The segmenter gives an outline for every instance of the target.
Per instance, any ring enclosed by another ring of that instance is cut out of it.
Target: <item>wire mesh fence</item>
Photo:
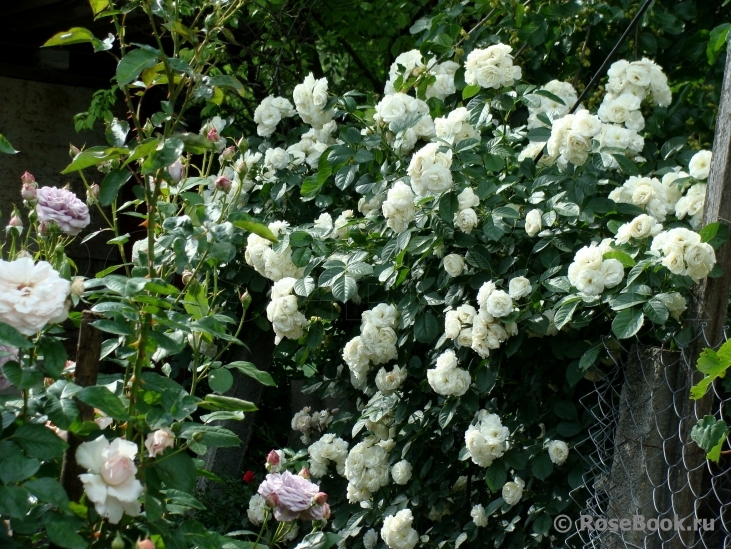
[[[678,351],[636,344],[629,348],[608,350],[613,359],[592,391],[581,399],[581,403],[595,420],[588,433],[586,457],[593,466],[584,477],[585,485],[571,494],[583,508],[582,517],[592,517],[583,523],[577,518],[575,532],[569,540],[571,547],[611,549],[640,548],[701,548],[710,549],[731,548],[731,456],[722,453],[718,464],[708,461],[703,450],[690,438],[691,428],[706,414],[723,420],[724,410],[731,398],[717,382],[706,399],[690,402],[689,397],[695,366],[691,356],[693,343]],[[709,347],[703,325],[694,343]]]

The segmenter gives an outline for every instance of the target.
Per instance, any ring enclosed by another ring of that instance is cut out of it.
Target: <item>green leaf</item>
[[[644,315],[641,310],[629,308],[619,312],[612,323],[612,331],[618,339],[626,339],[633,336],[639,332],[644,322]]]
[[[97,408],[110,417],[116,420],[125,421],[129,419],[126,408],[117,396],[104,386],[93,386],[84,388],[76,394],[77,399],[92,407]]]
[[[52,378],[57,379],[60,377],[65,367],[67,359],[67,354],[65,348],[61,342],[47,337],[43,337],[39,346],[40,353],[43,355],[43,368]]]
[[[0,133],[0,152],[7,154],[15,154],[20,151],[15,150],[8,140]]]
[[[116,74],[117,81],[119,86],[124,86],[132,82],[137,79],[143,70],[150,68],[156,65],[158,61],[158,54],[149,50],[139,48],[128,52],[119,62],[117,67]]]
[[[111,171],[104,177],[100,186],[98,199],[101,206],[109,206],[116,199],[121,188],[131,177],[132,173],[130,170],[123,169]]]
[[[612,156],[617,162],[624,173],[629,176],[636,176],[640,174],[640,171],[636,164],[626,156],[623,154],[612,154]]]
[[[0,443],[0,450],[3,454],[0,458],[0,479],[5,484],[15,484],[33,476],[39,469],[41,464],[38,459],[26,457],[18,446],[12,442],[8,441],[4,441]]]
[[[315,349],[319,346],[323,339],[325,328],[321,322],[313,322],[310,326],[307,334],[306,343],[307,347],[311,349]]]
[[[44,425],[27,423],[20,426],[13,435],[12,439],[23,448],[27,456],[34,457],[45,460],[53,459],[61,456],[66,448],[68,448],[68,444],[50,429]]]
[[[691,399],[696,400],[702,398],[715,380],[720,377],[724,377],[728,368],[731,366],[731,340],[723,344],[717,352],[709,348],[704,349],[701,353],[696,364],[697,369],[704,374],[704,378],[697,384],[691,387]]]
[[[331,532],[325,532],[320,531],[308,534],[307,534],[299,544],[294,549],[329,549],[341,542],[344,538]]]
[[[621,294],[616,294],[610,301],[611,308],[616,311],[619,311],[636,305],[645,303],[647,300],[647,296],[634,293],[625,293]]]
[[[728,433],[728,425],[722,420],[716,420],[712,415],[707,415],[691,429],[691,439],[703,449],[708,452],[725,439]]]
[[[603,254],[604,259],[615,259],[619,261],[626,268],[630,268],[635,266],[636,264],[635,260],[629,255],[626,253],[618,250],[614,250]]]
[[[728,39],[729,31],[731,31],[731,23],[723,23],[717,26],[710,32],[709,41],[706,50],[709,65],[714,65],[718,57],[723,50]]]
[[[211,77],[208,83],[212,86],[219,87],[227,87],[232,88],[238,90],[243,90],[244,88],[243,84],[235,77],[230,75],[220,75]]]
[[[122,153],[127,150],[119,148],[97,147],[91,147],[76,155],[73,160],[61,173],[66,174],[70,173],[94,166],[97,166],[111,160],[119,158]]]
[[[589,369],[595,363],[601,352],[603,348],[602,344],[597,344],[586,351],[582,356],[579,363],[579,370],[585,371]]]
[[[485,479],[489,489],[493,492],[498,492],[505,483],[507,479],[507,473],[505,463],[501,460],[492,463],[488,468],[485,475]]]
[[[2,370],[5,376],[16,388],[21,390],[33,388],[42,385],[44,378],[44,372],[35,367],[32,368],[22,367],[16,362],[10,361],[3,365]]]
[[[554,318],[554,323],[557,329],[560,330],[570,322],[576,309],[580,303],[580,299],[574,299],[564,303],[556,310]]]
[[[57,479],[48,477],[42,477],[25,483],[24,486],[39,500],[56,506],[62,509],[68,508],[69,504],[69,499],[65,490]]]
[[[74,27],[66,31],[58,33],[44,43],[41,47],[63,46],[72,44],[83,43],[91,43],[95,38],[92,32],[87,29],[79,27]]]
[[[233,376],[226,368],[220,368],[219,369],[211,370],[208,377],[208,384],[213,391],[220,393],[224,393],[232,387],[233,383]]]
[[[184,149],[184,142],[178,137],[173,136],[159,143],[157,147],[148,157],[143,163],[143,173],[148,174],[152,174],[158,170],[166,168],[178,160],[182,154]]]
[[[541,452],[531,463],[531,470],[534,476],[540,480],[544,480],[553,472],[553,464],[548,453],[546,452]]]
[[[76,527],[72,522],[58,521],[54,521],[46,526],[46,530],[49,540],[54,544],[65,549],[88,549],[89,545],[76,531]]]
[[[95,16],[105,10],[109,7],[109,0],[89,0],[92,11]]]
[[[129,326],[120,322],[103,319],[93,322],[91,325],[100,330],[112,334],[119,335],[134,336],[134,330]]]
[[[232,224],[237,227],[262,237],[275,243],[278,241],[273,232],[264,224],[251,220],[243,220],[232,221]]]
[[[192,439],[207,447],[237,447],[241,444],[238,436],[230,430],[221,427],[191,423],[183,423],[180,433],[180,437],[186,439]],[[212,400],[208,395],[205,400]]]
[[[184,492],[189,494],[194,489],[197,476],[195,464],[192,458],[184,452],[174,453],[174,450],[168,449],[163,455],[155,460],[155,468],[161,480],[167,488],[170,488]]]
[[[459,399],[454,398],[447,401],[442,408],[439,414],[438,419],[439,425],[443,430],[450,424],[455,415],[457,407],[459,403]]]
[[[24,488],[13,486],[0,486],[0,515],[15,518],[22,518],[28,511],[30,506],[29,497],[29,493]]]
[[[335,299],[344,303],[346,302],[355,296],[357,292],[357,285],[355,279],[347,274],[335,278],[332,284],[332,294]]]
[[[231,411],[239,411],[250,412],[258,410],[256,406],[251,402],[232,397],[212,394],[208,394],[205,398],[205,401],[199,405],[204,408]]]
[[[414,335],[416,340],[423,343],[431,343],[438,334],[439,330],[439,323],[432,313],[427,311],[419,315],[416,320],[414,326]]]
[[[718,249],[723,243],[727,241],[729,233],[729,227],[726,223],[716,222],[706,226],[699,232],[702,242],[710,244],[714,249]]]
[[[256,380],[266,386],[276,386],[276,384],[269,373],[258,369],[253,363],[244,361],[236,361],[224,366],[229,369],[235,369],[243,374]]]
[[[459,201],[456,194],[449,192],[442,195],[439,201],[439,216],[445,221],[451,225],[453,223],[455,214],[458,212],[459,206]]]
[[[10,325],[0,322],[0,345],[2,345],[19,348],[28,348],[33,347],[33,343],[31,342],[17,330]]]
[[[482,88],[478,85],[467,85],[462,92],[462,99],[465,100],[469,99],[477,94]]]
[[[643,307],[643,312],[654,324],[663,325],[667,320],[669,316],[669,311],[666,304],[658,298],[651,298]]]

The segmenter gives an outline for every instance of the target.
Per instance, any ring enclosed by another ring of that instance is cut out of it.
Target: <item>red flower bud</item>
[[[319,505],[317,506],[323,505],[327,502],[328,496],[326,493],[322,492],[318,492],[312,499],[313,505]]]
[[[279,455],[275,450],[271,450],[266,457],[266,463],[269,465],[275,466],[279,464],[280,462],[280,457]]]
[[[247,471],[246,471],[242,477],[243,482],[247,483],[248,484],[254,481],[255,479],[255,475],[253,471],[249,470]]]
[[[272,509],[276,507],[277,506],[279,502],[279,498],[276,492],[271,492],[265,499],[265,504],[268,508]]]
[[[215,142],[219,140],[219,136],[218,131],[216,128],[212,128],[207,134],[206,138],[210,141]]]
[[[30,173],[26,171],[21,177],[21,180],[24,185],[27,184],[31,184],[36,182],[35,177]]]
[[[232,182],[228,178],[224,176],[221,176],[217,178],[215,183],[216,187],[220,189],[225,192],[228,192],[232,186]]]

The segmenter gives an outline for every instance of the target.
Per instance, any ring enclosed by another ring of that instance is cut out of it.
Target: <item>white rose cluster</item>
[[[367,377],[371,364],[384,364],[398,357],[396,345],[397,338],[395,330],[397,323],[397,310],[393,305],[381,303],[372,309],[362,313],[361,334],[350,340],[345,346],[343,352],[343,358],[351,373],[351,380],[356,388],[363,389],[366,385]]]
[[[490,413],[486,410],[479,410],[477,417],[477,423],[469,426],[465,434],[466,446],[473,462],[480,467],[489,467],[495,459],[499,458],[508,450],[508,443],[509,431],[507,427],[503,426],[498,415]]]
[[[479,139],[480,132],[473,128],[469,122],[469,113],[465,107],[459,107],[452,111],[445,117],[437,118],[434,120],[436,137],[451,144],[454,144],[466,139]]]
[[[381,537],[386,544],[391,549],[413,549],[419,540],[419,536],[415,529],[412,528],[413,516],[410,509],[403,509],[394,515],[390,515],[385,518],[383,526],[381,530]]]
[[[454,225],[468,235],[479,223],[478,217],[474,208],[478,206],[480,201],[479,197],[475,194],[472,188],[466,187],[458,196],[458,210],[454,216]]]
[[[683,228],[675,228],[659,233],[652,241],[651,250],[662,258],[661,263],[674,274],[688,276],[693,279],[696,283],[707,277],[716,262],[715,252],[711,245],[702,242],[699,233]]]
[[[402,368],[396,365],[390,373],[384,368],[379,369],[376,375],[375,381],[378,391],[385,395],[388,395],[392,394],[399,389],[407,377],[408,372],[406,368]]]
[[[675,206],[675,214],[678,219],[682,219],[689,215],[689,223],[694,230],[700,229],[702,224],[707,183],[697,183],[689,188],[684,196],[679,199]]]
[[[448,310],[445,315],[445,338],[456,340],[457,345],[471,347],[472,345],[472,326],[474,317],[478,314],[475,308],[468,304],[462,304],[454,310]]]
[[[319,79],[315,79],[311,72],[305,79],[304,82],[296,86],[293,92],[293,97],[297,112],[303,121],[316,129],[320,129],[334,119],[335,109],[323,110],[328,101],[328,83],[326,78]]]
[[[267,137],[272,135],[280,121],[284,118],[295,116],[296,112],[291,103],[286,98],[280,97],[268,96],[258,105],[254,113],[254,120],[257,124],[257,134],[262,137]]]
[[[418,197],[432,196],[440,194],[450,189],[453,182],[450,169],[452,162],[452,150],[440,151],[440,145],[436,143],[428,143],[413,155],[407,170],[411,183],[412,188]]]
[[[265,519],[272,516],[272,512],[267,513],[269,510],[263,497],[258,494],[254,494],[249,501],[249,506],[247,510],[247,515],[250,522],[255,525],[259,525],[263,523]]]
[[[562,117],[567,115],[572,107],[577,102],[578,96],[576,91],[570,83],[553,80],[540,88],[556,96],[562,100],[564,104],[559,103],[548,97],[534,94],[532,98],[536,103],[528,106],[529,115],[527,124],[529,129],[540,127],[544,127],[545,123],[538,118],[539,114],[544,114],[551,120]]]
[[[319,159],[323,152],[336,141],[330,136],[337,128],[336,122],[332,120],[323,125],[321,129],[317,130],[313,128],[301,136],[300,141],[289,146],[286,150],[292,159],[292,163],[297,166],[301,165],[306,162],[309,167],[313,169],[317,167]]]
[[[415,218],[416,213],[416,209],[414,204],[415,196],[411,188],[406,184],[401,181],[397,181],[387,194],[386,199],[381,206],[383,214],[386,219],[388,227],[398,233],[403,232],[411,221]]]
[[[549,156],[557,161],[559,167],[563,169],[570,163],[579,166],[585,164],[593,147],[592,140],[601,132],[602,124],[598,117],[590,114],[587,110],[579,110],[574,114],[570,114],[558,119],[553,120],[550,137],[547,143],[547,151]]]
[[[512,298],[509,293],[502,290],[498,290],[493,282],[489,281],[483,284],[478,292],[477,299],[479,310],[472,320],[471,337],[472,335],[471,348],[484,358],[488,357],[491,350],[498,349],[502,343],[512,336],[517,334],[517,326],[514,322],[504,323],[499,320],[513,312],[514,307]],[[462,342],[462,332],[457,342]]]
[[[348,501],[354,503],[368,500],[373,493],[389,483],[388,453],[378,441],[377,437],[369,436],[351,448],[345,461],[344,474],[348,481],[347,492]]]
[[[620,125],[608,123],[602,123],[601,127],[601,131],[595,138],[599,144],[599,148],[604,167],[611,169],[616,169],[620,166],[612,154],[624,154],[634,158],[638,154],[644,149],[644,140],[640,134],[635,130],[626,128]]]
[[[281,247],[276,252],[272,247],[272,242],[253,233],[248,236],[245,257],[246,263],[251,266],[261,275],[273,281],[289,277],[300,278],[305,268],[297,268],[292,261],[292,250],[289,244]],[[288,224],[284,222],[274,222],[269,224],[269,228],[278,237]]]
[[[512,86],[516,80],[520,80],[522,73],[521,68],[513,64],[512,47],[505,44],[497,44],[484,49],[474,49],[467,57],[465,64],[465,82],[469,85],[477,85],[483,88],[499,89],[504,86]]]
[[[359,199],[358,206],[358,211],[366,217],[374,217],[378,215],[381,210],[384,200],[384,196],[381,194],[375,194],[369,197],[364,196]]]
[[[611,239],[606,239],[598,244],[594,243],[590,246],[585,246],[576,252],[573,262],[569,265],[568,276],[570,283],[585,295],[592,296],[600,295],[606,288],[612,288],[618,285],[624,278],[624,267],[618,259],[604,259],[604,254],[612,251],[611,244]]]
[[[275,282],[271,291],[271,301],[267,306],[267,318],[272,324],[275,334],[275,344],[279,344],[283,338],[298,339],[304,334],[302,329],[307,323],[307,319],[298,309],[298,303],[297,296],[292,294],[296,280],[291,277],[285,277]]]
[[[645,120],[640,110],[642,101],[641,98],[631,93],[623,93],[614,97],[610,94],[606,95],[597,112],[597,114],[602,122],[623,125],[628,129],[638,131],[644,130],[645,124]]]
[[[663,228],[662,224],[659,224],[655,218],[646,214],[641,214],[633,219],[632,221],[624,224],[619,227],[615,238],[615,242],[620,245],[629,242],[631,238],[638,240],[642,240],[651,236],[655,236],[661,232]]]
[[[327,475],[328,466],[331,462],[335,464],[337,473],[344,477],[345,471],[345,464],[348,453],[348,443],[341,438],[337,437],[331,433],[327,433],[321,437],[318,441],[309,446],[308,451],[310,458],[310,466],[309,470],[312,475],[316,477],[321,477]]]
[[[309,444],[311,435],[313,431],[322,432],[326,430],[333,419],[332,415],[329,410],[316,411],[310,415],[311,408],[307,406],[294,415],[291,424],[292,430],[297,431],[302,433],[301,439],[304,444]]]
[[[613,63],[607,73],[609,78],[606,86],[607,94],[604,101],[612,101],[617,97],[626,93],[631,94],[643,101],[649,93],[657,105],[663,107],[669,106],[672,101],[672,94],[667,82],[667,78],[659,65],[648,59],[644,58],[639,61],[630,62],[623,60]]]
[[[645,210],[646,213],[654,217],[659,222],[665,222],[667,214],[674,213],[676,203],[672,201],[673,194],[668,192],[668,187],[656,178],[632,176],[620,187],[616,187],[607,197],[618,203],[626,203],[633,204]]]
[[[387,127],[388,131],[386,137],[389,144],[402,153],[408,153],[413,149],[419,139],[428,140],[435,136],[434,122],[429,114],[429,106],[423,101],[403,93],[392,93],[384,96],[376,106],[376,112],[373,120],[378,124]]]
[[[398,55],[389,69],[389,79],[385,86],[384,94],[392,94],[396,92],[395,84],[400,75],[404,84],[412,77],[417,77],[427,71],[435,78],[435,82],[427,86],[426,93],[427,98],[435,97],[442,100],[456,92],[454,77],[459,65],[452,61],[446,61],[438,64],[436,59],[431,59],[425,65],[421,52],[417,50],[411,50]]]
[[[461,396],[465,394],[469,388],[471,381],[471,377],[468,371],[458,367],[459,363],[454,351],[450,349],[443,352],[437,359],[435,368],[427,370],[427,375],[428,383],[436,393],[442,396]]]

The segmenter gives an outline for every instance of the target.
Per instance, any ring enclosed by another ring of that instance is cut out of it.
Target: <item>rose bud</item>
[[[70,143],[69,154],[70,158],[73,159],[81,152],[79,148],[71,144]]]
[[[215,183],[216,187],[224,192],[228,192],[231,188],[232,184],[231,180],[224,176],[221,176],[217,178]]]
[[[180,182],[182,178],[184,172],[184,168],[180,159],[179,158],[176,162],[168,166],[168,173],[170,174],[172,181],[176,184]]]
[[[23,226],[22,220],[21,220],[19,216],[15,215],[13,215],[9,221],[8,226],[13,227],[22,228]]]
[[[272,509],[276,507],[277,506],[279,502],[279,498],[276,492],[271,492],[265,499],[265,504],[268,508]]]
[[[166,427],[164,427],[148,434],[145,441],[145,446],[150,457],[155,457],[162,454],[166,448],[172,448],[174,445],[174,435],[170,429]]]
[[[266,461],[267,465],[274,466],[278,465],[280,462],[280,458],[279,454],[275,450],[271,450],[267,455],[266,457]]]
[[[322,519],[324,520],[328,520],[330,518],[331,512],[329,504],[325,503],[323,507]]]
[[[192,272],[188,270],[184,270],[182,274],[182,280],[183,284],[187,286],[191,281],[192,280],[194,275],[193,272]]]
[[[98,200],[99,192],[100,189],[98,184],[94,183],[90,187],[86,192],[87,199],[86,201],[87,205],[91,205],[95,204]]]
[[[37,184],[33,182],[34,183],[23,183],[21,190],[21,196],[24,200],[31,201],[35,200],[37,196]]]
[[[72,282],[71,289],[70,293],[78,297],[82,296],[84,292],[84,277],[75,277]]]
[[[229,146],[221,153],[220,157],[221,161],[226,162],[232,160],[237,150],[235,146]]]
[[[248,484],[254,481],[255,479],[255,475],[253,471],[249,470],[247,471],[246,471],[242,477],[243,482],[247,483]]]
[[[216,128],[212,128],[207,134],[207,136],[206,136],[209,141],[216,142],[219,140],[219,136],[218,131]]]
[[[155,546],[154,542],[153,542],[149,539],[145,539],[143,540],[138,540],[136,545],[136,549],[156,549]]]
[[[21,177],[21,180],[24,185],[27,184],[32,184],[36,183],[35,177],[30,173],[26,171]],[[37,187],[37,183],[35,186]]]
[[[238,149],[241,154],[245,153],[249,148],[249,144],[246,138],[242,137],[237,144]]]
[[[252,298],[247,289],[240,297],[240,300],[245,311],[246,310],[247,310],[250,305],[252,301]]]
[[[318,492],[314,497],[313,495],[312,501],[313,505],[319,505],[317,506],[323,505],[327,502],[328,498],[327,494],[323,492]]]
[[[312,476],[311,475],[309,471],[306,467],[303,467],[297,475],[303,478],[308,479]]]

